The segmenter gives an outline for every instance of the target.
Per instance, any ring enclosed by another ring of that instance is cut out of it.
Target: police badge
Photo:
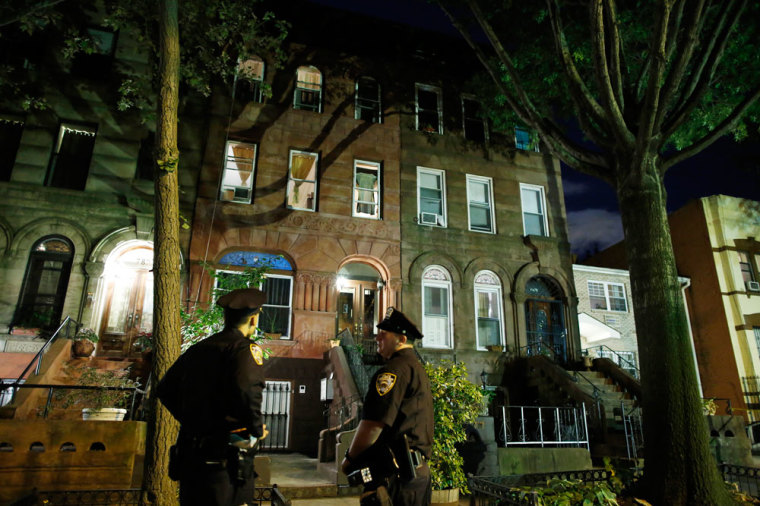
[[[381,373],[376,380],[376,388],[377,392],[381,397],[391,391],[395,384],[397,376],[391,373]]]
[[[258,345],[254,344],[250,344],[250,351],[254,361],[259,366],[263,365],[263,351]]]

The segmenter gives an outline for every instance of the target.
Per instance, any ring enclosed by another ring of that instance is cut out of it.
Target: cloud
[[[623,239],[623,231],[620,216],[617,212],[610,211],[603,209],[585,209],[578,211],[569,211],[567,215],[568,221],[569,237],[573,253],[582,255],[597,248],[601,250]]]
[[[565,197],[571,196],[575,196],[587,194],[591,188],[591,186],[585,183],[563,179],[563,189]]]

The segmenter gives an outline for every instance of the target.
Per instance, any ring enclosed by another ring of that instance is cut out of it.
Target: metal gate
[[[262,413],[269,435],[261,441],[261,445],[262,449],[287,449],[289,444],[289,439],[291,400],[292,389],[290,381],[267,381],[263,392],[262,405]]]

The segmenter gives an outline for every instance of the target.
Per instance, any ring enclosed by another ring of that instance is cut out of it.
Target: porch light
[[[336,280],[336,286],[340,292],[345,284],[345,278],[341,276],[338,276]]]

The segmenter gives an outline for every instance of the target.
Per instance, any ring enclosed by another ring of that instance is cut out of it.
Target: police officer
[[[223,330],[193,345],[174,363],[159,383],[157,389],[157,396],[181,425],[179,437],[170,457],[170,477],[180,480],[180,505],[185,506],[238,506],[252,500],[254,491],[254,447],[257,440],[266,436],[266,427],[262,424],[261,404],[264,385],[262,349],[249,340],[256,330],[261,307],[266,299],[265,293],[255,289],[240,289],[232,291],[218,299],[217,304],[224,309],[225,326]]]
[[[414,506],[430,504],[431,498],[430,472],[426,460],[430,458],[433,434],[433,405],[428,377],[413,348],[412,342],[423,337],[414,324],[401,312],[391,307],[387,311],[384,319],[378,324],[377,351],[387,362],[377,371],[371,382],[364,403],[363,417],[342,463],[343,472],[354,470],[362,459],[362,453],[379,445],[386,445],[392,448],[400,448],[399,441],[405,435],[414,458],[416,477],[407,481],[399,477],[390,479],[387,483],[387,493],[393,506]],[[365,489],[361,504],[383,504],[385,495],[382,486],[374,490],[374,486]]]

